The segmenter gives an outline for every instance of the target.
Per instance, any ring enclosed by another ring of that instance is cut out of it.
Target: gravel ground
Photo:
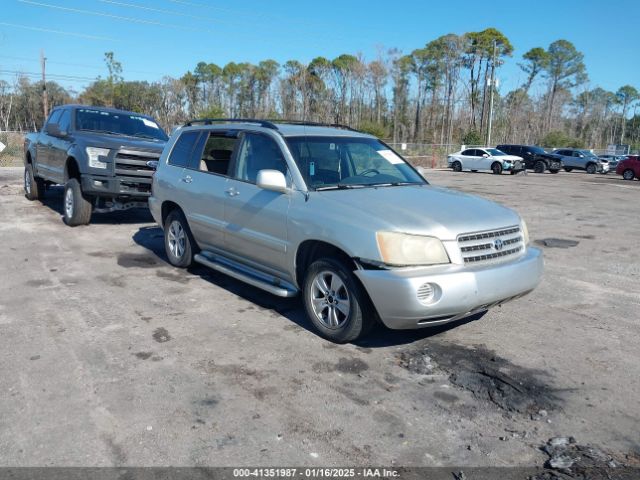
[[[0,236],[2,243],[0,306],[0,459],[3,466],[68,466],[173,465],[190,466],[269,465],[542,466],[550,456],[540,449],[551,437],[572,436],[581,444],[596,445],[623,463],[640,452],[640,333],[640,263],[638,256],[640,182],[624,182],[620,177],[569,173],[518,176],[429,171],[430,182],[483,196],[518,210],[528,222],[531,236],[544,250],[546,266],[543,283],[531,295],[495,309],[477,320],[438,329],[396,332],[380,328],[359,344],[333,345],[313,334],[298,299],[281,300],[207,269],[176,270],[165,262],[161,232],[145,210],[95,216],[90,226],[70,229],[61,222],[61,189],[49,190],[43,203],[26,201],[21,189],[22,168],[0,168]]]

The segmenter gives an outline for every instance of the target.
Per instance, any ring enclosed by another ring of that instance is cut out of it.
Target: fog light
[[[417,297],[420,302],[424,304],[430,304],[436,301],[438,296],[439,288],[436,284],[426,283],[420,286],[417,292]]]
[[[93,185],[96,187],[102,187],[104,186],[106,182],[104,181],[97,180],[93,180]]]

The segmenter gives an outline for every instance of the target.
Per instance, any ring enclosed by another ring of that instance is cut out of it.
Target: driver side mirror
[[[488,158],[489,156],[489,155],[485,153],[481,156],[484,158]]]
[[[256,183],[257,186],[263,189],[283,193],[287,193],[288,190],[285,176],[282,172],[278,170],[265,169],[258,172]]]
[[[59,125],[55,123],[48,123],[45,130],[47,134],[48,134],[55,137],[61,137],[66,136],[67,132],[65,132],[61,131]]]

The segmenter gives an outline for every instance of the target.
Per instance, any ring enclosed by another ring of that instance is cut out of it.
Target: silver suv
[[[335,342],[349,342],[363,335],[380,319],[388,328],[401,329],[425,327],[458,320],[522,296],[534,289],[541,279],[543,262],[540,250],[530,247],[526,225],[514,211],[483,199],[430,185],[412,166],[377,138],[344,127],[247,120],[207,120],[191,122],[174,132],[163,153],[153,179],[150,209],[157,222],[163,227],[167,257],[174,266],[187,268],[195,261],[280,297],[290,297],[301,293],[308,316],[320,334]]]
[[[584,170],[590,174],[594,174],[598,172],[607,174],[609,170],[609,165],[607,161],[605,161],[597,156],[592,151],[581,149],[556,149],[550,154],[562,161],[564,170],[570,172],[574,169]]]

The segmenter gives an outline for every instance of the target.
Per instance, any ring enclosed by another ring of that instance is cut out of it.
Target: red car
[[[640,155],[631,155],[624,159],[623,161],[619,162],[616,168],[616,173],[623,176],[624,180],[632,180],[636,178],[640,179]]]

